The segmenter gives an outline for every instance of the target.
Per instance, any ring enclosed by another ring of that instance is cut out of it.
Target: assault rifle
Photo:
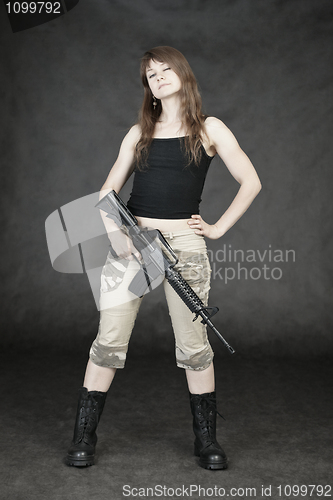
[[[210,318],[219,311],[218,307],[206,307],[201,300],[181,275],[174,268],[178,261],[176,254],[163,236],[159,230],[144,228],[139,227],[136,219],[124,204],[115,191],[111,191],[97,203],[96,207],[107,213],[107,217],[113,219],[119,228],[123,229],[131,239],[135,247],[140,253],[142,257],[142,262],[136,259],[140,265],[140,269],[131,282],[128,289],[138,297],[142,297],[151,287],[153,282],[164,275],[169,283],[190,310],[195,314],[194,321],[200,316],[202,319],[202,323],[208,325],[214,332],[227,348],[232,355],[235,352],[214,325]],[[111,253],[116,257],[118,257],[114,251],[111,245]]]

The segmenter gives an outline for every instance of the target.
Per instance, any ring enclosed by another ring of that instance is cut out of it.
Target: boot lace
[[[96,406],[88,400],[87,401],[83,401],[80,410],[79,439],[82,440],[86,432],[91,432],[91,431],[96,419]]]
[[[216,405],[216,400],[213,396],[209,396],[201,397],[199,395],[196,405],[199,410],[198,415],[200,417],[198,421],[201,428],[207,430],[202,434],[204,438],[207,445],[215,444],[216,439],[214,435],[214,414],[217,413],[221,418],[225,419],[221,413],[217,410]]]

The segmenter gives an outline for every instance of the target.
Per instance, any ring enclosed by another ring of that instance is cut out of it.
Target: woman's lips
[[[167,83],[163,84],[162,83],[159,87],[160,90],[163,86],[170,85]]]

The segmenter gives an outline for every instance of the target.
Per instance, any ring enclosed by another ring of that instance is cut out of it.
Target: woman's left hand
[[[217,239],[221,236],[218,232],[217,226],[208,224],[204,221],[200,215],[192,215],[190,220],[188,221],[189,227],[193,229],[196,234],[202,235],[211,239]]]

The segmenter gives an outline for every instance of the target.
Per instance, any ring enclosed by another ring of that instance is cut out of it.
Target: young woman
[[[101,198],[113,189],[118,194],[134,170],[134,183],[128,206],[140,225],[160,230],[180,259],[177,268],[206,305],[210,286],[210,271],[205,238],[220,239],[243,214],[261,189],[260,181],[250,160],[240,148],[233,134],[218,118],[204,116],[201,109],[201,100],[194,75],[185,57],[176,49],[164,46],[155,48],[145,53],[141,63],[141,76],[144,89],[144,99],[138,123],[129,130],[122,143],[119,154],[101,191]],[[141,257],[130,241],[104,213],[103,219],[113,247],[122,262],[122,269],[109,257],[102,274],[100,327],[98,334],[91,348],[83,386],[80,392],[73,440],[67,455],[67,465],[84,466],[93,464],[97,438],[96,430],[103,408],[107,392],[118,368],[124,367],[129,340],[141,300],[128,291],[128,285],[138,269],[138,262],[132,256]],[[207,469],[226,469],[227,457],[216,439],[216,407],[213,353],[207,337],[206,327],[199,321],[193,322],[193,314],[164,279],[164,286],[175,337],[177,365],[185,370],[189,390],[195,440],[195,453],[199,458],[199,465]],[[199,205],[206,175],[210,162],[216,154],[220,156],[232,175],[240,185],[238,193],[225,213],[213,224],[206,223],[199,214]]]

